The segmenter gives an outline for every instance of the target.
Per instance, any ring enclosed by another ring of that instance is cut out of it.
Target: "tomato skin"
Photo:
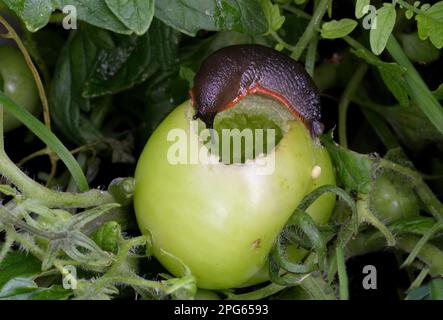
[[[6,46],[0,46],[0,83],[2,86],[0,89],[6,96],[10,98],[18,105],[35,114],[39,108],[39,98],[37,89],[32,74],[27,65],[19,49],[4,45]],[[4,112],[4,131],[7,132],[17,128],[22,124],[20,122],[7,112]]]
[[[150,138],[139,160],[135,175],[136,183],[134,203],[137,220],[142,233],[151,234],[156,258],[172,273],[177,276],[182,275],[184,270],[182,263],[186,264],[196,278],[198,287],[205,289],[227,289],[257,283],[267,279],[267,273],[263,273],[269,252],[276,237],[303,197],[315,187],[311,172],[314,165],[324,166],[322,183],[334,184],[335,182],[329,158],[321,146],[313,142],[307,128],[300,121],[290,121],[290,128],[275,149],[275,172],[270,175],[256,175],[255,171],[256,166],[255,162],[242,165],[226,165],[219,163],[207,165],[173,165],[168,162],[166,157],[169,147],[174,143],[167,141],[168,132],[172,129],[183,129],[188,137],[190,133],[189,121],[192,116],[192,107],[188,101],[177,108],[167,117]],[[317,208],[312,209],[315,218],[320,223],[327,221],[335,202],[335,197],[321,198]]]
[[[371,206],[379,218],[386,222],[397,220],[401,218],[410,218],[419,215],[420,207],[419,201],[414,191],[406,186],[400,181],[394,177],[384,172],[381,176],[377,177],[370,199]]]

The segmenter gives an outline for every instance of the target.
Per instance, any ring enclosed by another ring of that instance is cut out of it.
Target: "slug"
[[[196,110],[195,119],[200,119],[205,123],[207,128],[212,129],[216,114],[229,108],[245,97],[252,94],[261,94],[269,96],[277,100],[287,107],[291,113],[305,124],[315,138],[322,133],[324,127],[320,120],[321,114],[319,93],[313,81],[301,64],[282,53],[270,48],[259,45],[235,45],[220,49],[205,59],[194,79],[194,86],[190,92],[193,105]]]

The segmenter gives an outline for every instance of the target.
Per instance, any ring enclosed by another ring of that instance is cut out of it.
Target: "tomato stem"
[[[339,287],[340,299],[343,300],[347,300],[349,299],[348,278],[346,270],[344,255],[344,251],[342,247],[341,246],[337,246],[336,248],[337,266],[339,281]]]

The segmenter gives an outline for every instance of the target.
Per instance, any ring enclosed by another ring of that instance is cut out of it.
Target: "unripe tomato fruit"
[[[371,205],[378,217],[384,221],[393,221],[402,218],[411,218],[419,215],[420,207],[419,201],[414,191],[403,182],[398,180],[395,176],[384,172],[381,176],[377,177],[371,196]]]
[[[136,184],[134,202],[137,220],[142,233],[151,235],[156,258],[174,275],[181,276],[184,270],[183,264],[187,265],[197,280],[197,287],[207,289],[221,289],[245,286],[267,280],[267,257],[276,238],[291,215],[304,196],[317,187],[324,184],[335,184],[332,165],[326,150],[317,142],[313,141],[309,132],[300,121],[288,121],[289,128],[273,151],[267,154],[266,158],[275,156],[275,170],[270,175],[257,175],[255,171],[257,164],[256,160],[240,164],[225,165],[221,163],[174,165],[167,161],[168,148],[175,142],[166,140],[171,129],[182,129],[188,136],[198,134],[191,131],[190,121],[194,112],[189,101],[179,106],[163,121],[150,138],[139,160],[135,174]],[[327,223],[335,204],[335,196],[326,193],[309,208],[309,212],[318,224]],[[315,166],[321,167],[321,175],[314,179],[311,174]],[[248,97],[237,104],[249,103]],[[199,142],[199,148],[203,148],[203,143]]]
[[[38,92],[32,74],[27,65],[19,49],[4,45],[6,46],[0,46],[0,89],[3,93],[14,101],[18,105],[35,114],[38,110],[39,102]],[[19,127],[21,123],[6,111],[4,114],[4,131],[7,132]]]

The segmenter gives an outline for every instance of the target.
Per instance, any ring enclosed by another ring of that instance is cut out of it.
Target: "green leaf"
[[[217,31],[235,31],[252,35],[265,34],[269,29],[267,20],[259,1],[253,0],[213,0],[205,1],[203,6],[201,0],[164,0],[160,1],[156,1],[156,9],[155,16],[172,27],[188,35],[193,36],[200,30]]]
[[[0,289],[9,281],[14,278],[19,277],[25,277],[37,274],[41,272],[41,262],[36,258],[30,254],[20,251],[11,251],[6,257],[0,265]]]
[[[337,20],[333,20],[329,22],[324,23],[322,26],[321,32],[321,36],[326,39],[332,39],[341,38],[349,34],[354,30],[358,23],[354,20],[350,19],[345,18],[347,19],[342,19],[338,21]]]
[[[57,63],[49,93],[49,100],[52,118],[57,126],[67,138],[79,145],[100,139],[101,135],[93,124],[88,114],[93,109],[91,100],[82,96],[84,84],[94,65],[95,60],[100,48],[112,46],[112,40],[107,32],[103,30],[88,26],[84,26],[84,28],[74,31],[62,50]]]
[[[119,242],[122,238],[121,233],[121,227],[117,222],[113,221],[108,221],[97,229],[91,236],[91,238],[99,247],[105,251],[110,252],[117,255],[119,247]]]
[[[141,111],[146,127],[142,130],[146,140],[150,134],[154,131],[164,118],[175,108],[177,104],[185,100],[188,96],[189,86],[187,81],[182,79],[176,72],[159,74],[152,78],[145,91],[146,100],[144,101],[143,110]]]
[[[390,63],[384,62],[372,55],[368,52],[362,49],[352,50],[354,54],[363,59],[370,64],[376,66],[379,71],[382,78],[384,82],[390,91],[403,107],[409,104],[408,92],[408,87],[404,77],[406,70],[405,68],[396,63]]]
[[[410,96],[432,123],[439,131],[441,133],[443,133],[443,111],[442,107],[427,86],[420,75],[404,53],[400,45],[397,41],[394,36],[391,36],[388,42],[387,47],[390,54],[399,64],[406,68],[405,79],[407,83]]]
[[[431,280],[429,285],[430,291],[430,296],[432,300],[437,300],[442,301],[443,299],[443,279],[435,279]]]
[[[279,6],[277,4],[273,4],[270,0],[261,0],[262,8],[268,22],[268,24],[269,28],[268,33],[277,31],[281,28],[285,21],[285,17],[281,15]]]
[[[388,150],[394,148],[398,147],[400,144],[396,136],[392,131],[383,117],[375,112],[367,108],[361,108],[361,110],[379,138],[383,143]]]
[[[443,137],[423,113],[415,104],[412,104],[408,107],[389,107],[378,110],[378,113],[384,117],[390,124],[404,145],[411,149],[416,151],[421,150],[427,146],[434,145],[443,149]]]
[[[429,285],[425,285],[410,291],[405,298],[405,300],[424,300],[428,298],[430,292]]]
[[[6,5],[13,11],[22,19],[26,26],[29,31],[35,32],[45,26],[48,22],[53,10],[52,4],[52,0],[43,0],[39,1],[31,0],[2,0],[5,5]]]
[[[440,84],[438,88],[434,91],[433,90],[433,94],[437,100],[443,100],[443,84]]]
[[[409,59],[414,62],[423,63],[427,63],[435,61],[439,59],[440,55],[440,51],[433,46],[429,40],[421,40],[417,34],[418,33],[413,33],[409,34],[400,34],[399,38],[402,44],[404,50]]]
[[[385,48],[388,40],[391,34],[395,24],[396,18],[396,12],[395,7],[391,4],[384,3],[383,7],[379,8],[377,11],[376,21],[376,25],[370,30],[370,45],[373,52],[377,55],[381,54]]]
[[[15,197],[17,194],[17,190],[11,186],[9,185],[0,185],[0,193],[3,193],[4,195],[11,196]]]
[[[86,22],[95,26],[119,33],[130,34],[131,32],[113,13],[106,4],[105,1],[75,0],[56,0],[57,5],[54,9],[62,10],[66,6],[70,5],[75,7],[77,11],[78,19]]]
[[[66,166],[71,174],[76,184],[81,192],[85,192],[89,190],[88,182],[81,168],[76,160],[71,153],[55,135],[43,124],[28,111],[25,109],[15,104],[16,103],[6,96],[0,91],[0,106],[3,106],[7,112],[13,116],[21,122],[53,151],[54,151]]]
[[[403,76],[405,71],[397,64],[393,64],[387,63],[378,67],[382,78],[387,87],[397,100],[402,106],[406,106],[409,102],[408,93],[408,88],[405,80]]]
[[[175,65],[177,57],[178,45],[178,36],[177,32],[156,18],[147,33],[140,37],[132,36],[115,36],[114,47],[99,50],[93,69],[85,83],[82,96],[88,98],[98,97],[109,94],[114,94],[132,87],[143,82],[160,69],[168,69]]]
[[[0,300],[65,300],[72,296],[72,291],[65,289],[58,285],[54,285],[48,288],[39,287],[31,278],[19,277],[12,279],[7,283],[6,283],[0,291]]]
[[[405,11],[405,16],[409,21],[414,15],[414,11],[409,9]]]
[[[155,1],[156,0],[105,0],[106,4],[120,21],[129,29],[140,35],[144,34],[148,29],[152,21],[154,15]]]
[[[364,8],[370,4],[370,0],[358,0],[356,1],[355,10],[355,17],[358,19],[362,18],[365,14],[363,10]]]
[[[427,10],[421,13],[416,15],[417,24],[418,32],[420,39],[424,40],[429,37],[430,41],[436,48],[441,49],[443,46],[443,2],[441,1],[435,4]]]
[[[337,176],[344,187],[353,190],[367,194],[370,190],[372,180],[371,176],[371,172],[376,160],[376,158],[354,152],[344,148],[337,144],[332,139],[332,135],[326,134],[321,137],[321,140],[327,149],[336,168]]]
[[[56,10],[62,10],[66,6],[73,6],[75,7],[78,19],[89,23],[98,27],[113,31],[119,33],[128,34],[132,33],[132,30],[127,28],[114,14],[104,1],[72,0],[45,0],[41,1],[31,0],[7,0],[3,2],[20,17],[30,32],[36,32],[47,24],[52,13]]]
[[[414,217],[410,218],[403,218],[396,220],[389,224],[389,229],[396,234],[401,234],[408,233],[423,236],[435,223],[435,219],[428,217]]]

